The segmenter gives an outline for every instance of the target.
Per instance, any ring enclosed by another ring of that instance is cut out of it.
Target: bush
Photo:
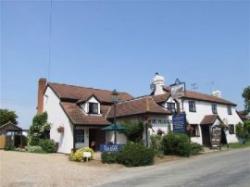
[[[142,166],[149,165],[153,164],[154,158],[154,150],[150,148],[147,148],[142,144],[130,142],[131,143],[126,144],[120,152],[118,153],[117,158],[117,162],[124,165],[129,167],[134,166]]]
[[[70,156],[69,154],[69,160],[74,161],[81,162],[79,161],[84,161],[83,154],[83,152],[90,152],[91,154],[91,158],[89,159],[93,159],[94,152],[93,149],[89,148],[90,147],[87,147],[79,149],[74,152],[71,152]]]
[[[57,148],[57,146],[55,142],[53,140],[49,139],[40,139],[39,142],[39,146],[41,146],[44,151],[48,153],[52,153],[56,152]]]
[[[106,163],[110,164],[118,162],[117,161],[117,157],[118,153],[116,152],[103,152],[101,155],[102,162],[105,163]]]
[[[142,140],[143,128],[144,130],[143,125],[143,124],[144,123],[135,121],[127,120],[120,123],[125,127],[124,133],[130,142],[131,141],[136,142],[140,142]]]
[[[242,143],[244,144],[247,138],[249,138],[248,130],[248,126],[242,123],[240,123],[236,125],[236,134],[238,138],[240,138]]]
[[[152,145],[150,145],[153,150],[154,148],[155,153],[157,154],[161,152],[162,152],[162,136],[160,135],[152,135],[150,136],[151,144]]]
[[[44,151],[41,146],[26,146],[27,151],[33,153],[44,153]]]
[[[15,148],[13,144],[9,143],[6,145],[5,144],[4,150],[9,151],[16,149]]]
[[[162,141],[163,151],[165,155],[174,155],[185,156],[187,157],[191,155],[191,146],[188,135],[182,134],[178,134],[170,133],[164,136]]]
[[[191,155],[196,155],[203,151],[203,147],[199,144],[195,143],[191,143]]]

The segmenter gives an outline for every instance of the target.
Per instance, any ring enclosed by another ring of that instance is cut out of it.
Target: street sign
[[[172,118],[173,128],[173,132],[176,133],[186,133],[186,114],[184,113],[176,113],[178,114],[174,114]]]

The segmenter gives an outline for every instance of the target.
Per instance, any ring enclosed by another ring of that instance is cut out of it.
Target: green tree
[[[29,129],[29,136],[28,134],[29,141],[29,145],[38,145],[40,139],[48,139],[49,137],[50,124],[47,122],[48,116],[46,112],[43,112],[45,113],[35,115],[33,119],[32,124]]]
[[[143,128],[143,123],[141,122],[130,120],[124,120],[126,121],[122,121],[121,123],[125,128],[124,133],[127,137],[129,141],[138,142],[140,142],[142,140]]]
[[[16,111],[12,111],[7,109],[0,109],[0,126],[1,126],[5,124],[10,121],[14,124],[17,124],[17,117],[18,117],[15,112]]]
[[[242,97],[244,98],[245,106],[245,110],[248,112],[250,112],[250,86],[248,86],[243,90]]]

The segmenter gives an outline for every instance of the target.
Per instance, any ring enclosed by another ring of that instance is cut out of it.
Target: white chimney
[[[218,97],[221,98],[222,96],[222,92],[219,90],[214,90],[216,91],[212,91],[212,96]]]
[[[165,85],[165,78],[162,76],[158,74],[160,73],[155,73],[155,74],[151,81],[151,86],[150,84],[151,90],[152,90],[154,95],[158,95],[166,93],[165,92],[163,88]]]

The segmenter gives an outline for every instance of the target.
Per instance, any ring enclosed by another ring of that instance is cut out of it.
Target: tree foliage
[[[7,109],[0,109],[0,126],[4,125],[5,124],[10,121],[11,122],[14,124],[17,124],[17,117],[18,117],[15,112],[16,111],[12,111]]]
[[[245,110],[248,112],[250,112],[250,86],[248,86],[243,90],[242,97],[244,98],[245,106]]]
[[[140,142],[142,140],[143,128],[143,123],[141,122],[129,120],[127,120],[120,123],[125,127],[124,133],[127,137],[129,141],[138,142]]]
[[[49,136],[50,124],[47,122],[48,116],[46,112],[43,112],[45,113],[35,115],[32,122],[32,125],[30,126],[29,133],[28,138],[29,136],[29,145],[38,145],[40,139],[44,139],[49,138]]]

